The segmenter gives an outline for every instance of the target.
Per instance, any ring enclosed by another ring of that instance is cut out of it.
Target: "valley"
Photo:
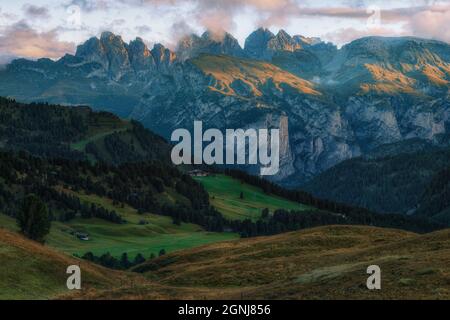
[[[156,42],[151,49],[140,36],[126,43],[120,35],[106,31],[79,44],[74,51],[59,58],[15,59],[0,69],[0,111],[0,299],[199,299],[252,300],[391,299],[450,299],[450,98],[450,45],[446,42],[415,37],[366,37],[354,40],[338,48],[334,43],[259,27],[246,38],[242,47],[231,33],[183,34],[170,49]],[[170,155],[175,146],[168,141],[175,129],[194,136],[194,140],[204,140],[195,131],[235,129],[274,130],[279,134],[279,172],[273,176],[264,176],[261,165],[213,166],[191,164],[191,148],[180,153],[190,161],[178,166]],[[76,264],[82,268],[82,291],[70,291],[66,289],[67,266]],[[367,290],[367,266],[376,265],[382,269],[382,290]]]

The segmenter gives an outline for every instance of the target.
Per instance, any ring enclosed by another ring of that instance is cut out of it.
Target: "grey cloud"
[[[71,0],[64,6],[68,7],[74,5],[80,7],[82,11],[90,12],[98,10],[106,10],[110,9],[114,5],[116,1],[112,0]]]
[[[148,33],[152,31],[152,28],[146,25],[139,25],[141,26],[136,26],[135,29],[138,33],[138,34],[142,35]]]
[[[30,4],[25,4],[22,8],[26,16],[27,17],[31,19],[46,19],[50,18],[50,14],[48,8],[43,6],[38,6]]]

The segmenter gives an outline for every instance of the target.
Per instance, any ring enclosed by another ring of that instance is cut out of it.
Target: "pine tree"
[[[45,242],[45,237],[50,232],[51,224],[47,206],[40,198],[33,194],[32,194],[25,197],[22,208],[18,213],[16,219],[21,232],[28,238],[40,242]]]
[[[131,265],[129,259],[128,260],[128,255],[127,253],[123,253],[120,260],[120,264],[123,269],[128,269],[130,266]]]
[[[138,253],[140,254],[137,254],[134,260],[134,263],[132,264],[137,265],[144,263],[146,261],[142,254]]]

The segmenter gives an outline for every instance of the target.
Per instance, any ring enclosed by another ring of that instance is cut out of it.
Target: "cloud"
[[[70,0],[68,4],[64,5],[66,6],[64,7],[77,6],[82,10],[86,12],[91,12],[99,10],[107,10],[114,6],[115,1],[107,0]]]
[[[408,35],[406,34],[401,34],[388,28],[379,26],[381,27],[377,27],[364,29],[346,28],[340,29],[334,32],[325,34],[323,37],[324,40],[330,41],[336,44],[341,45],[348,43],[356,39],[369,36],[391,36],[394,34],[398,36],[403,35]]]
[[[4,69],[8,63],[10,63],[15,58],[14,56],[6,55],[0,55],[0,70]]]
[[[412,34],[422,37],[426,38],[430,38],[443,40],[450,43],[450,27],[449,23],[450,19],[450,5],[445,6],[435,6],[431,7],[427,10],[418,13],[413,16],[408,23],[408,27]]]
[[[394,24],[403,23],[408,28],[404,31],[416,32],[421,35],[437,37],[441,39],[448,39],[448,35],[439,35],[439,25],[445,29],[444,34],[448,32],[447,22],[449,1],[424,0],[404,1],[393,7],[388,2],[376,1],[353,0],[329,2],[333,5],[325,6],[318,1],[278,0],[130,0],[119,0],[120,2],[136,6],[148,5],[154,8],[162,7],[175,9],[177,7],[189,5],[192,9],[190,16],[185,18],[186,21],[193,21],[204,28],[220,34],[224,30],[232,32],[237,28],[235,20],[236,15],[249,12],[255,17],[258,26],[269,27],[283,27],[288,25],[293,18],[334,18],[350,20],[359,20],[359,23],[364,23],[374,14],[374,10],[379,10],[381,26],[374,30],[375,34],[390,35],[394,36],[400,33],[392,28],[390,30],[388,24]],[[340,38],[350,38],[343,33],[351,30],[350,34],[369,34],[370,30],[360,31],[356,29],[348,30],[348,27],[336,31],[336,35],[341,34]],[[435,23],[426,19],[435,19]]]
[[[140,26],[136,26],[135,29],[138,33],[142,35],[148,33],[150,33],[152,30],[152,28],[146,25],[138,25]]]
[[[288,15],[290,10],[298,7],[297,1],[293,0],[133,0],[129,1],[121,0],[120,1],[129,5],[139,6],[146,5],[156,8],[174,9],[182,6],[191,8],[189,17],[185,17],[186,21],[191,21],[193,20],[204,28],[216,33],[222,33],[223,30],[232,31],[237,27],[234,18],[237,14],[250,10],[253,14],[258,16],[260,20],[266,23],[275,24],[280,21],[284,21],[285,16]]]
[[[17,19],[17,16],[14,14],[7,12],[3,12],[1,6],[0,9],[0,26],[1,26],[9,22],[9,21],[13,21],[13,20]]]
[[[75,45],[72,43],[59,41],[55,30],[40,33],[33,29],[24,21],[20,21],[6,28],[0,36],[0,51],[3,57],[12,56],[16,57],[39,58],[43,57],[54,58],[58,58],[67,53],[75,52]]]
[[[180,20],[172,24],[171,29],[170,31],[173,36],[173,41],[176,42],[182,38],[187,35],[193,34],[195,32],[193,28],[185,21],[184,20]]]
[[[25,4],[22,8],[27,18],[34,19],[49,19],[50,17],[49,11],[48,8],[41,6],[43,7],[27,4]]]
[[[426,38],[431,38],[450,42],[450,27],[448,27],[448,21],[450,21],[450,3],[435,3],[427,6],[422,3],[417,6],[388,9],[384,9],[380,8],[380,24],[371,26],[367,24],[368,13],[366,13],[366,8],[332,8],[308,9],[301,13],[304,15],[315,15],[323,17],[334,17],[358,19],[364,18],[365,25],[360,25],[360,28],[350,27],[344,28],[340,28],[333,32],[328,33],[322,36],[325,39],[338,44],[344,44],[359,38],[367,36],[414,36]]]

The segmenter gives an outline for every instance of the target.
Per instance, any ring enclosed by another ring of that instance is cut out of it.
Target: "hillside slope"
[[[284,87],[289,87],[300,94],[321,95],[321,93],[315,90],[313,83],[296,76],[267,62],[224,56],[203,55],[190,61],[204,73],[214,79],[209,87],[212,91],[217,91],[225,95],[235,95],[247,97],[263,96],[263,91],[272,90],[282,92]]]
[[[16,233],[8,231],[0,227],[0,281],[0,300],[25,300],[64,299],[78,299],[97,298],[107,294],[107,298],[120,299],[123,292],[136,299],[190,299],[202,297],[209,295],[209,297],[219,296],[222,292],[211,290],[186,288],[161,285],[155,282],[149,281],[139,274],[108,269],[71,257],[47,247],[29,240]],[[66,282],[69,275],[66,274],[67,266],[78,265],[81,269],[81,290],[69,291],[66,286]]]
[[[104,112],[94,112],[88,107],[65,107],[56,105],[40,104],[22,104],[10,99],[0,98],[0,148],[15,151],[25,150],[34,155],[53,158],[60,157],[76,160],[83,160],[87,159],[115,164],[120,164],[124,162],[134,162],[146,160],[154,160],[169,161],[169,146],[165,140],[149,131],[136,122],[123,120],[112,114]]]
[[[420,299],[450,299],[450,274],[447,269],[450,262],[450,229],[419,236],[415,234],[391,229],[381,229],[369,227],[339,226],[329,226],[274,236],[257,238],[216,244],[169,255],[135,268],[135,270],[160,283],[195,288],[211,287],[222,288],[224,299]],[[382,271],[382,291],[371,291],[366,289],[367,267],[374,264],[379,265]],[[239,287],[239,292],[233,289]]]
[[[447,168],[437,173],[427,187],[418,205],[417,213],[423,215],[430,216],[434,219],[450,225],[450,166]]]
[[[220,174],[203,177],[193,178],[201,183],[208,193],[210,198],[210,203],[228,219],[241,219],[239,220],[250,219],[255,221],[261,218],[263,209],[267,209],[272,213],[279,209],[300,211],[305,210],[314,210],[314,208],[300,203],[288,200],[270,193],[266,193],[259,187],[251,185],[232,177]]]
[[[28,240],[17,234],[0,229],[0,256],[1,260],[0,297],[4,299],[45,299],[49,298],[80,299],[306,299],[450,299],[450,274],[447,269],[450,262],[450,229],[424,235],[419,235],[399,230],[349,226],[329,226],[274,236],[224,242],[170,254],[134,268],[140,274],[108,270],[58,253],[46,247]],[[65,289],[67,265],[80,264],[82,269],[82,291],[70,292]],[[366,290],[367,267],[374,264],[379,265],[382,271],[382,289],[378,291]]]
[[[317,197],[363,207],[382,213],[392,212],[401,213],[414,213],[421,199],[426,188],[436,174],[443,169],[450,167],[450,149],[433,148],[429,143],[426,149],[413,149],[409,152],[406,148],[399,150],[400,154],[390,154],[386,148],[382,151],[376,152],[374,156],[361,157],[345,161],[319,175],[302,187],[304,189]]]
[[[66,281],[68,276],[66,273],[67,267],[71,265],[79,265],[82,269],[82,285],[87,290],[92,287],[101,288],[108,288],[112,286],[114,282],[111,274],[118,276],[114,271],[108,270],[59,253],[39,244],[26,239],[15,233],[0,228],[0,275],[0,299],[42,299],[53,298],[60,294],[67,293]]]

